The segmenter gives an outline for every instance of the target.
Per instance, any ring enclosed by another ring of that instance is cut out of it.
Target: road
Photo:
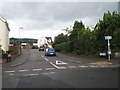
[[[57,53],[57,56],[46,56],[44,55],[44,51],[40,51],[36,49],[32,49],[28,50],[23,50],[24,58],[21,56],[20,55],[19,60],[21,60],[25,59],[24,57],[28,57],[27,58],[27,62],[18,66],[6,68],[3,68],[3,75],[2,79],[3,79],[2,87],[5,88],[118,88],[118,68],[114,67],[100,67],[93,65],[88,65],[85,61],[77,57],[71,57],[63,54]]]

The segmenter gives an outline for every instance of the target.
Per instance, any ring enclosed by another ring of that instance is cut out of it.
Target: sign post
[[[109,40],[112,39],[112,36],[105,36],[105,40],[108,40],[108,53],[107,51],[108,54],[108,58],[110,62],[111,49],[110,48],[110,41]]]

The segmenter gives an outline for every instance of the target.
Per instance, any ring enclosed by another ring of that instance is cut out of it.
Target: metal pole
[[[19,56],[20,54],[20,27],[19,29]]]
[[[108,40],[108,58],[110,62],[110,52],[109,54],[110,50],[110,46],[109,39]]]
[[[19,30],[19,56],[21,52],[21,38],[20,33],[20,29],[23,29],[23,27],[20,27]]]

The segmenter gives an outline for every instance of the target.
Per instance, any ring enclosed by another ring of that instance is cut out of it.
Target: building
[[[52,38],[50,37],[41,37],[40,39],[39,37],[37,44],[38,42],[38,47],[45,45],[43,46],[47,47],[52,47]]]
[[[37,42],[38,46],[39,47],[45,44],[46,42],[47,44],[47,41],[45,37],[40,37],[42,38],[39,38]]]
[[[4,18],[0,16],[0,45],[2,50],[6,53],[9,49],[9,32],[10,30],[7,22]]]

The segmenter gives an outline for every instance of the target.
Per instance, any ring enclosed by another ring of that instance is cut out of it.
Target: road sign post
[[[112,39],[112,36],[105,36],[105,40],[108,40],[108,52],[107,51],[108,55],[108,60],[110,61],[111,50],[110,47],[110,41],[109,40]]]

